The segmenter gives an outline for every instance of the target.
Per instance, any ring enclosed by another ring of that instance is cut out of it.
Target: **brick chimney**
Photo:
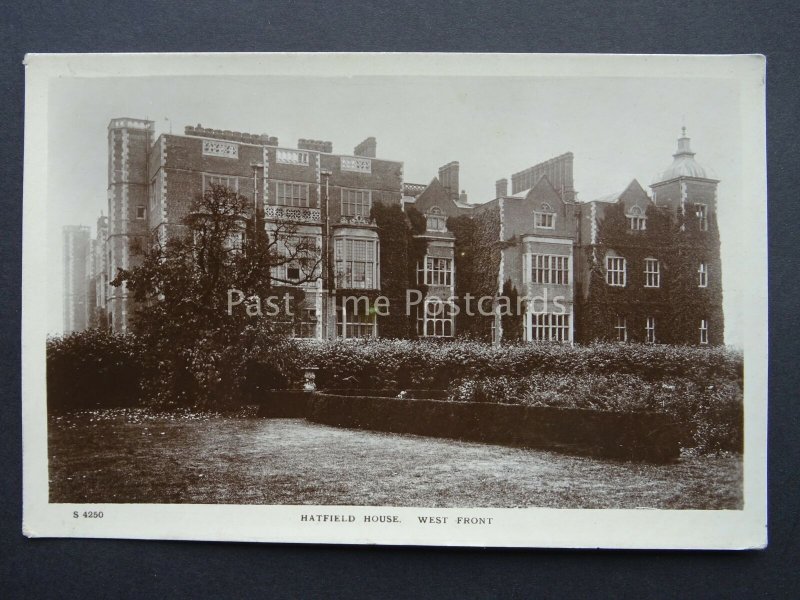
[[[496,181],[496,198],[508,196],[508,180],[504,178]]]
[[[464,204],[468,204],[468,198],[467,194],[465,190],[462,190],[459,197],[459,201]]]
[[[355,156],[374,158],[376,157],[376,151],[377,143],[375,137],[368,137],[360,143],[355,147],[353,152]]]
[[[459,165],[458,161],[453,161],[439,168],[439,180],[442,185],[449,193],[453,200],[458,200],[459,196]]]
[[[308,150],[326,153],[332,153],[333,149],[332,142],[310,139],[304,139],[302,138],[298,140],[297,148],[303,150]]]

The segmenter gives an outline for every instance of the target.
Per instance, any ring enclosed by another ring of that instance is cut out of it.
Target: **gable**
[[[635,178],[620,195],[618,202],[623,205],[626,213],[630,213],[636,206],[643,215],[653,203],[649,196]]]
[[[561,197],[552,185],[546,175],[543,175],[529,191],[524,199],[537,205],[542,203],[546,203],[550,205],[554,208],[559,209],[564,203]]]
[[[435,176],[422,193],[418,196],[414,204],[415,208],[424,214],[429,212],[432,208],[437,207],[445,216],[457,216],[462,213],[462,209],[457,206],[450,194],[441,184]]]

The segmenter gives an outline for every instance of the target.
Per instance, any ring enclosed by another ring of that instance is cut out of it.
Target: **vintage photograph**
[[[757,57],[647,57],[293,55],[144,57],[30,56],[25,205],[24,377],[27,534],[370,543],[643,547],[753,547],[765,544],[766,302],[766,198],[763,129],[763,62]],[[196,525],[228,508],[253,507],[251,528],[205,532]],[[542,527],[542,520],[581,527],[573,537]],[[606,515],[628,531],[604,537]],[[642,531],[648,523],[675,524],[674,532]]]

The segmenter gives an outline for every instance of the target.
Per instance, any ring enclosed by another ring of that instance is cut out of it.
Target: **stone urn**
[[[307,366],[304,368],[303,385],[303,391],[310,392],[316,391],[316,373],[319,367],[313,366]]]

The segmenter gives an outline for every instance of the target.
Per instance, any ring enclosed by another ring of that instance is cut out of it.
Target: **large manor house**
[[[117,270],[137,264],[132,242],[177,235],[196,200],[213,183],[241,193],[262,216],[268,234],[279,223],[292,222],[296,234],[313,238],[321,256],[329,256],[336,277],[300,282],[299,268],[289,263],[278,267],[282,281],[297,279],[305,294],[297,336],[324,339],[391,335],[374,312],[346,306],[345,293],[384,293],[389,279],[386,266],[396,255],[391,235],[384,237],[374,217],[377,205],[394,206],[420,251],[406,254],[416,262],[407,269],[407,284],[420,290],[426,299],[513,295],[527,298],[519,313],[468,316],[447,306],[428,311],[424,300],[409,321],[408,336],[446,338],[467,335],[493,341],[512,340],[586,343],[595,340],[679,344],[722,344],[724,333],[719,236],[717,221],[717,184],[696,161],[684,128],[670,165],[658,174],[647,190],[635,179],[623,190],[589,201],[579,201],[573,183],[573,153],[562,154],[496,181],[495,197],[471,203],[459,185],[459,162],[448,162],[428,184],[406,182],[402,162],[378,157],[376,138],[369,137],[347,154],[335,154],[331,142],[300,138],[295,147],[282,146],[275,137],[189,126],[182,135],[166,133],[155,138],[155,123],[148,120],[117,118],[108,125],[108,210],[98,221],[94,239],[87,226],[64,227],[64,328],[69,332],[103,324],[120,333],[130,329],[136,306],[125,287],[109,285]]]

